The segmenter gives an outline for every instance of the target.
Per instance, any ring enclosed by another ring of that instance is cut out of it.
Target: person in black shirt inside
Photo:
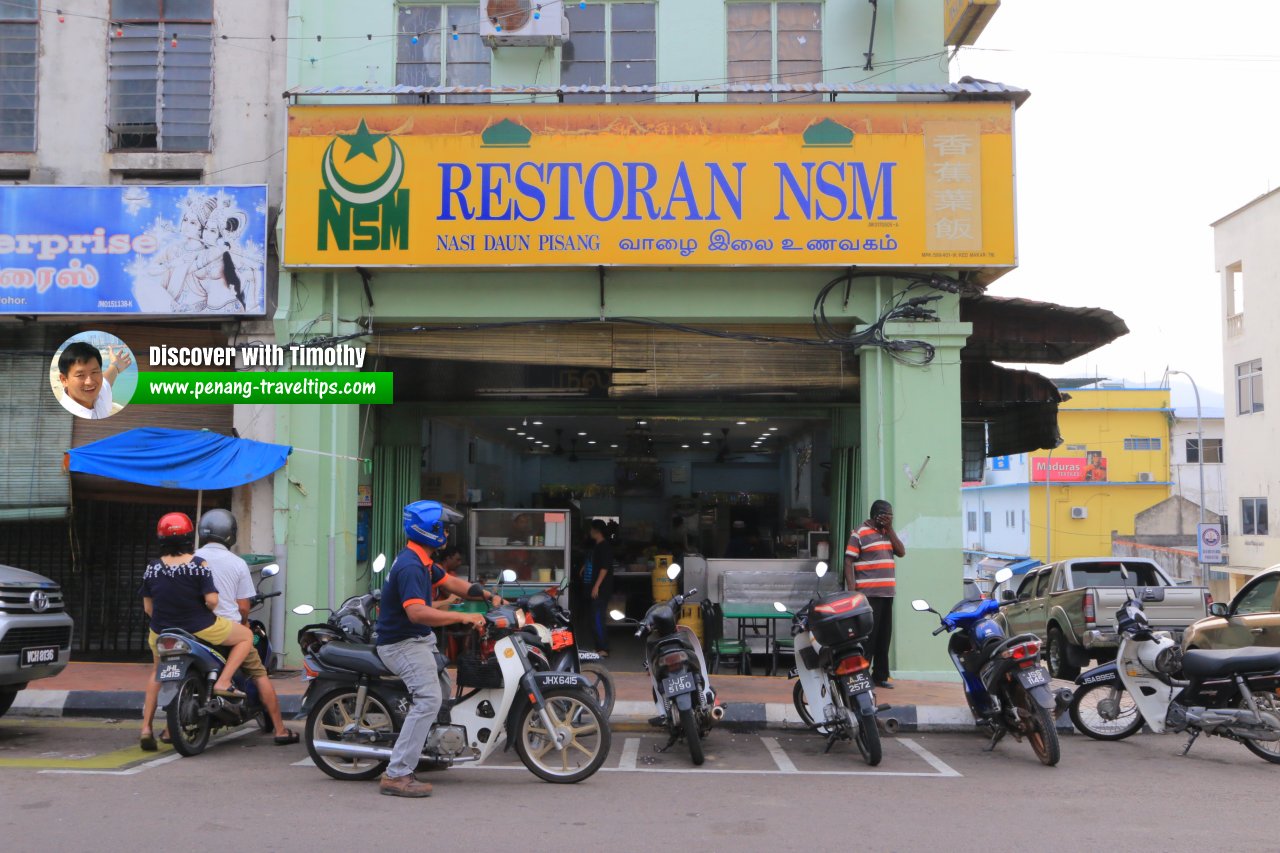
[[[583,589],[590,615],[590,623],[597,651],[603,657],[609,656],[608,639],[605,624],[605,615],[613,589],[613,552],[608,533],[608,525],[602,519],[594,519],[591,524],[590,536],[594,544],[581,571]]]

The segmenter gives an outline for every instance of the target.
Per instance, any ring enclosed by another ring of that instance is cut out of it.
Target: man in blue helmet
[[[434,563],[435,552],[445,546],[448,536],[448,526],[462,520],[460,515],[436,501],[421,500],[404,507],[403,522],[408,541],[405,549],[398,554],[383,586],[377,628],[377,650],[384,664],[404,681],[413,701],[392,751],[390,762],[380,781],[380,793],[392,796],[430,797],[432,785],[418,781],[413,773],[442,703],[442,691],[438,673],[434,627],[452,624],[468,624],[479,630],[484,627],[483,615],[444,610],[431,606],[436,599],[450,593],[471,599],[484,599],[499,605],[503,600],[487,590],[450,575]]]

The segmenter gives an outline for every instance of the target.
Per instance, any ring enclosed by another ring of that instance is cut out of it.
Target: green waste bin
[[[267,565],[276,561],[275,555],[269,554],[242,554],[241,557],[247,564],[251,568]]]

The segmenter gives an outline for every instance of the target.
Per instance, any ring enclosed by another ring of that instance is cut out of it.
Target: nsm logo
[[[400,147],[389,135],[372,133],[362,119],[355,134],[341,134],[328,145],[323,158],[322,171],[325,188],[319,191],[318,250],[333,248],[338,251],[408,249],[409,189],[399,189],[404,173],[404,160]],[[335,148],[340,140],[347,146],[341,174],[335,164]]]

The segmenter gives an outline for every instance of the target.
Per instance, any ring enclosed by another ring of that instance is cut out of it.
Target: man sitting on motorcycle
[[[431,606],[436,599],[451,593],[501,604],[503,600],[485,589],[473,596],[473,585],[444,571],[434,561],[434,554],[447,543],[447,525],[456,524],[462,517],[437,501],[423,500],[406,505],[403,512],[403,525],[408,541],[405,549],[398,554],[383,585],[377,627],[377,651],[386,667],[402,679],[413,700],[393,749],[389,764],[380,781],[379,792],[391,796],[430,797],[432,785],[418,781],[413,773],[443,700],[433,627],[451,624],[466,624],[483,631],[484,617],[480,614],[450,611]]]
[[[238,624],[249,625],[250,599],[257,595],[247,563],[229,550],[236,542],[238,526],[235,516],[225,509],[212,509],[200,517],[197,535],[202,546],[195,553],[209,565],[218,594],[218,603],[215,614]],[[266,710],[274,726],[274,742],[278,745],[287,745],[299,742],[299,736],[284,725],[277,696],[265,666],[256,648],[252,648],[240,668],[257,686],[262,707]]]

